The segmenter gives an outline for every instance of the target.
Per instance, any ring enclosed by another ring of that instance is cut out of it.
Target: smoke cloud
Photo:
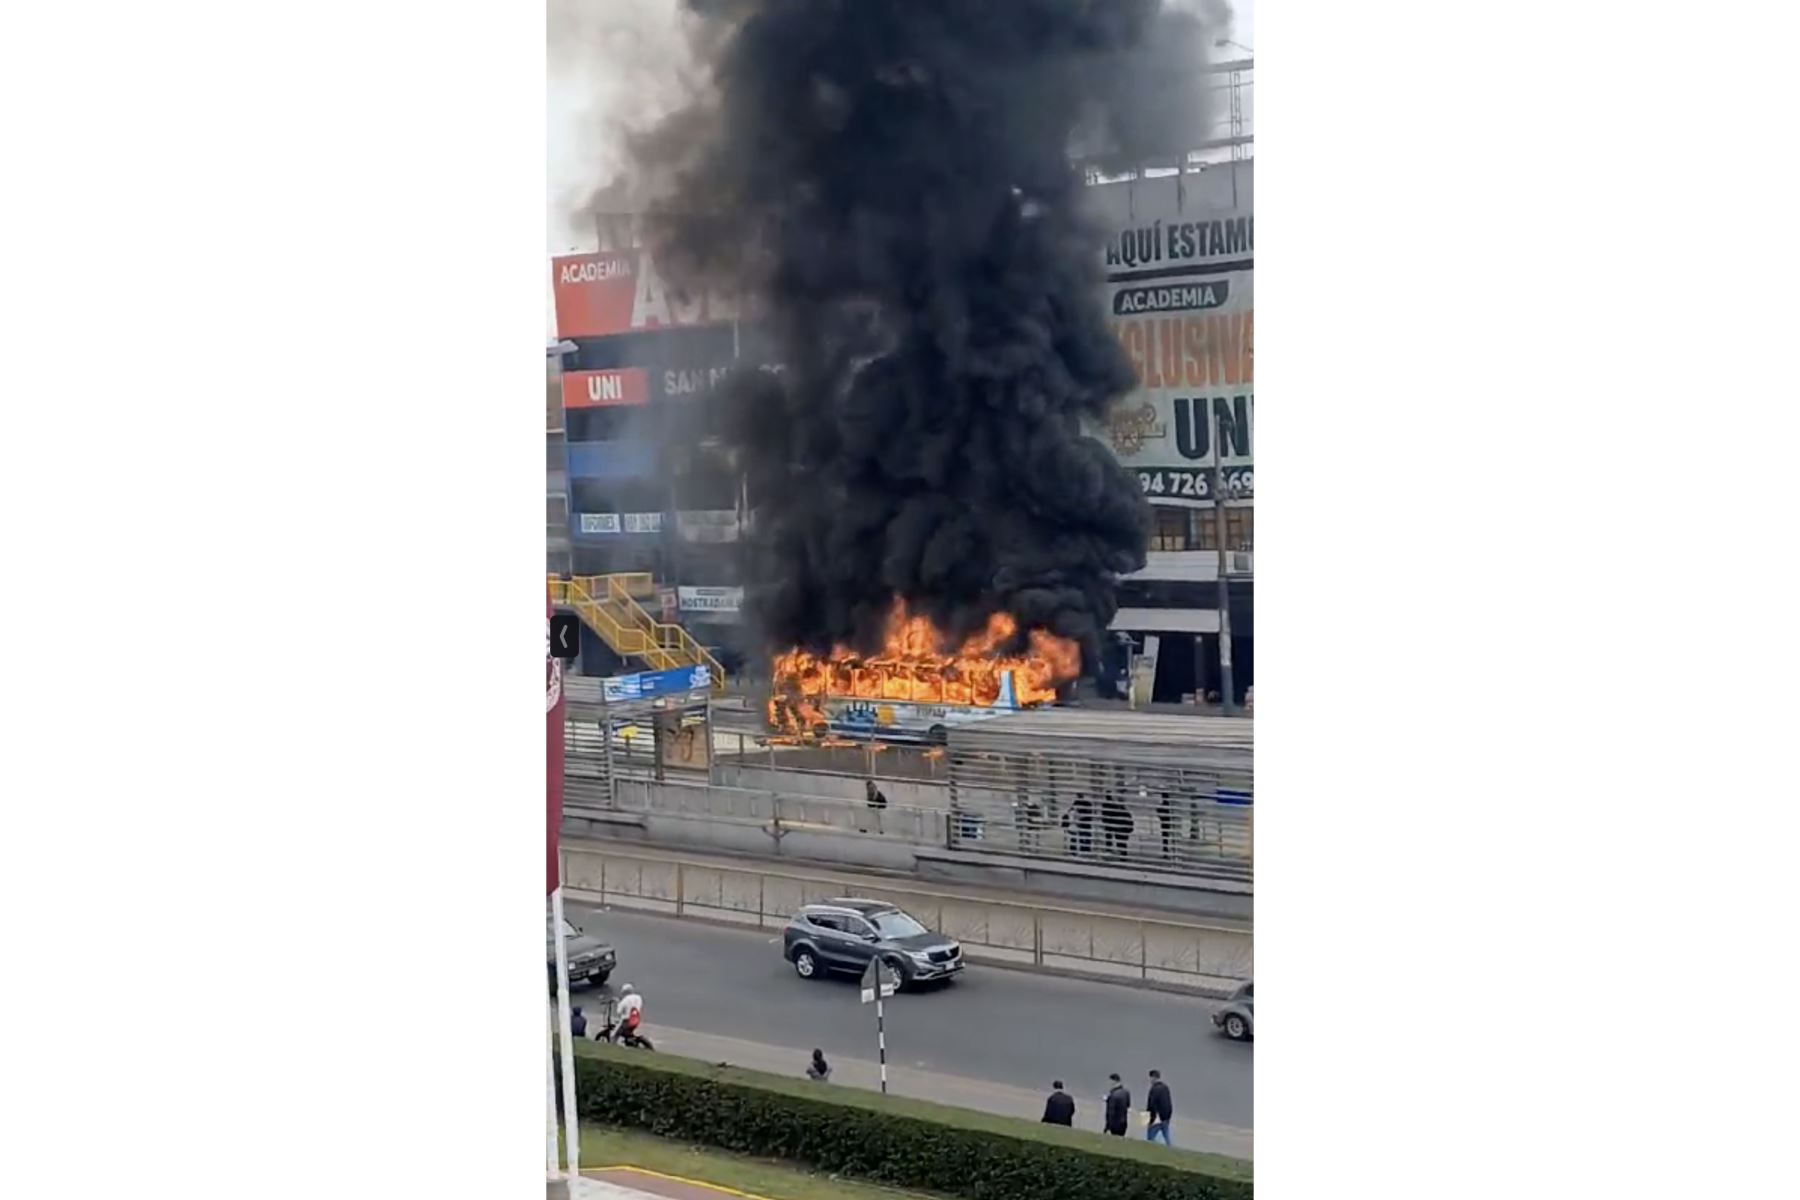
[[[592,248],[595,235],[593,211],[601,196],[603,211],[634,212],[631,186],[642,177],[632,158],[631,141],[688,104],[704,87],[704,74],[695,58],[695,22],[676,0],[547,0],[546,102],[549,242],[552,253]]]
[[[896,595],[960,640],[997,611],[1081,643],[1090,669],[1115,610],[1116,578],[1143,566],[1151,515],[1136,483],[1083,428],[1135,382],[1099,300],[1102,234],[1084,217],[1082,171],[1071,156],[1111,169],[1176,161],[1205,134],[1205,53],[1229,11],[1145,0],[1019,0],[1001,5],[925,0],[687,0],[686,19],[697,76],[684,102],[633,143],[633,169],[649,186],[643,233],[667,279],[683,289],[726,288],[742,295],[779,345],[783,373],[745,372],[719,396],[725,436],[746,470],[754,523],[746,564],[749,610],[775,648],[875,647]]]

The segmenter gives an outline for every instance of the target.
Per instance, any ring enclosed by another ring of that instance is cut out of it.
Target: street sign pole
[[[862,1003],[874,1003],[876,1007],[881,1092],[885,1095],[888,1091],[888,1082],[885,1037],[885,1020],[884,1001],[898,990],[899,980],[893,969],[879,958],[871,961],[862,978],[860,997]]]
[[[880,1078],[881,1094],[886,1095],[888,1091],[888,1082],[885,1046],[884,1009],[884,999],[878,994],[876,1005],[878,1036],[878,1050],[880,1070]]]

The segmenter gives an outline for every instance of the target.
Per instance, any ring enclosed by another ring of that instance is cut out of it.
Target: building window
[[[1155,520],[1149,548],[1154,551],[1179,551],[1197,548],[1195,541],[1192,517],[1195,509],[1155,506],[1153,510]]]
[[[1226,549],[1232,551],[1253,551],[1254,507],[1225,508]],[[1216,530],[1216,517],[1212,509],[1194,510],[1198,527],[1197,548],[1210,551],[1217,551]]]

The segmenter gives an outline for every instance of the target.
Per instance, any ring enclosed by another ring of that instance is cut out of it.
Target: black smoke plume
[[[754,522],[746,569],[751,614],[775,648],[875,645],[896,595],[960,639],[997,610],[1081,643],[1090,669],[1115,608],[1116,578],[1143,566],[1151,515],[1137,485],[1081,427],[1134,385],[1100,301],[1101,233],[1083,217],[1083,162],[1111,167],[1176,161],[1204,135],[1205,56],[1213,21],[1155,0],[688,0],[708,89],[637,145],[641,170],[668,185],[646,214],[645,235],[666,275],[684,289],[729,287],[745,297],[777,341],[786,370],[733,379],[721,399],[726,438],[746,470]]]

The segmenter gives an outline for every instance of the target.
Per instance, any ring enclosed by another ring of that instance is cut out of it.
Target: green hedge
[[[1233,1159],[1183,1152],[964,1109],[655,1054],[581,1041],[577,1046],[578,1107],[581,1118],[752,1155],[797,1161],[822,1171],[897,1186],[985,1200],[1246,1200],[1253,1196],[1250,1165]]]

